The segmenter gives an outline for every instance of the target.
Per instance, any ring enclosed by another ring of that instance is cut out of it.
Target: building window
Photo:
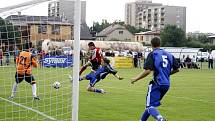
[[[143,36],[141,36],[141,41],[143,41]]]
[[[60,34],[60,25],[52,25],[52,34]]]
[[[136,40],[139,41],[139,36],[138,37],[137,35]]]
[[[41,33],[46,34],[47,30],[47,25],[39,25],[38,28],[38,33]]]
[[[123,31],[119,31],[119,34],[123,34]]]

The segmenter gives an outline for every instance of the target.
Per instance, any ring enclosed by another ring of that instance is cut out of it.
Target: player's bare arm
[[[172,75],[180,71],[178,70],[180,69],[175,69],[177,70],[172,70],[170,75]]]
[[[137,76],[132,78],[131,79],[131,84],[133,84],[139,80],[146,77],[147,76],[151,73],[151,70],[145,70]]]
[[[125,79],[121,77],[117,74],[113,75],[120,80]]]

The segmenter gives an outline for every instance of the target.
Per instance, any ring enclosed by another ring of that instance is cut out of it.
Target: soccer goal
[[[71,40],[73,37],[73,28],[74,23],[68,20],[65,16],[63,16],[53,12],[58,9],[57,6],[53,7],[52,5],[57,5],[60,3],[49,0],[34,0],[24,3],[0,9],[0,83],[0,121],[32,121],[41,120],[45,121],[50,120],[71,120],[72,110],[72,84],[69,76],[72,72],[73,59],[74,52],[71,44],[65,42],[65,40]],[[43,10],[40,15],[34,15],[35,10],[39,11],[43,6],[47,6],[47,15],[42,15]],[[73,103],[77,103],[78,99]],[[76,34],[74,37],[78,38]],[[76,48],[77,51],[80,48]]]

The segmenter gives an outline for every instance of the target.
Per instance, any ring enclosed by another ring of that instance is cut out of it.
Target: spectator
[[[139,51],[137,55],[138,55],[138,67],[141,68],[142,68],[142,64],[143,56],[142,52]]]
[[[133,54],[133,63],[135,68],[139,67],[138,66],[138,56],[136,52],[134,53]]]
[[[41,50],[39,54],[39,59],[40,67],[44,66],[43,65],[43,60],[46,54],[44,50]]]
[[[8,48],[5,53],[6,59],[6,65],[9,65],[10,63],[10,53]]]
[[[193,55],[192,62],[192,68],[196,69],[200,69],[199,68],[197,64],[197,59],[195,55]]]
[[[1,48],[0,49],[0,63],[2,67],[3,65],[3,52]]]
[[[180,66],[181,68],[185,68],[186,67],[185,60],[185,55],[183,55],[183,56],[180,60]]]
[[[14,62],[16,65],[16,59],[19,55],[19,50],[16,46],[14,53]]]
[[[192,62],[190,57],[189,56],[188,54],[185,60],[185,61],[187,68],[191,68]]]
[[[211,49],[209,52],[208,59],[208,68],[211,69],[209,68],[213,69],[213,57],[211,51],[212,53]]]

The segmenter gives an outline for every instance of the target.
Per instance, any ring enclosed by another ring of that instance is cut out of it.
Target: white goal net
[[[40,9],[40,2],[29,4],[31,2],[26,2],[26,4],[22,4],[18,6],[10,7],[10,10],[4,9],[0,9],[0,82],[0,121],[31,121],[41,120],[45,121],[50,120],[71,120],[72,108],[72,99],[71,88],[72,88],[70,80],[67,76],[71,73],[72,59],[72,51],[70,46],[65,44],[65,40],[71,40],[72,36],[72,24],[61,17],[53,17],[52,14],[44,16],[30,14],[34,12],[30,8]],[[29,14],[22,14],[24,10]],[[37,65],[37,68],[32,67]],[[46,2],[48,8],[48,2]]]

